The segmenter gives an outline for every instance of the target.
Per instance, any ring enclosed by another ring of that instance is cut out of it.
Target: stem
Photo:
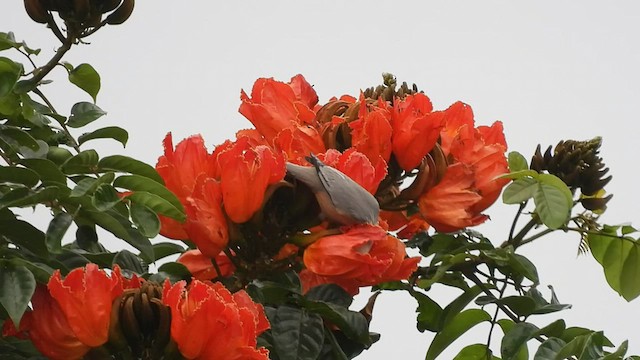
[[[519,246],[521,246],[531,242],[541,237],[554,231],[554,229],[547,229],[543,231],[530,237],[530,238],[525,239],[520,242]]]
[[[325,333],[332,347],[334,356],[336,360],[348,360],[348,358],[344,353],[338,343],[337,340],[332,332],[328,329],[327,329],[325,325]]]
[[[34,69],[37,68],[37,65],[34,63],[29,54],[28,54],[22,50],[21,49],[17,49],[17,51],[24,55],[28,60],[34,68]]]
[[[492,337],[492,333],[497,322],[497,317],[499,313],[500,308],[496,307],[491,323],[490,331],[489,332],[486,345],[487,347],[487,351],[491,352],[490,351],[490,346]],[[505,291],[508,284],[507,285],[506,279],[503,285],[504,286],[500,289],[499,296],[500,300],[503,296]],[[489,355],[488,352],[487,355]]]
[[[527,201],[520,203],[519,208],[513,220],[510,230],[508,240],[509,244],[512,241],[514,232],[515,232],[515,228],[519,219],[519,218],[527,203]]]
[[[532,218],[516,235],[516,236],[511,239],[512,240],[506,243],[509,244],[513,245],[514,249],[518,247],[520,244],[525,235],[538,224],[537,220],[534,218]]]
[[[61,122],[59,122],[63,130],[69,139],[71,139],[73,143],[72,144],[73,147],[76,151],[78,154],[81,151],[78,144],[77,143],[75,138],[73,137],[65,123]],[[36,87],[32,91],[42,99],[52,111],[53,112],[57,114],[57,112],[51,103],[41,91],[41,90]]]
[[[70,36],[64,40],[62,46],[57,50],[55,55],[50,59],[48,63],[41,67],[35,70],[33,77],[29,80],[32,84],[37,85],[60,61],[67,51],[69,51],[75,40],[74,36]]]
[[[467,277],[469,279],[477,285],[483,292],[489,296],[495,297],[491,292],[485,285],[485,284],[481,282],[474,272],[468,272],[468,271],[464,273]],[[499,309],[513,321],[517,323],[521,322],[519,318],[512,311],[502,304],[498,303],[495,303]],[[546,340],[540,336],[534,336],[535,339],[542,343]]]

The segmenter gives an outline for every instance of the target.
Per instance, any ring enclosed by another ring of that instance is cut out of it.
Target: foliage
[[[3,325],[0,352],[14,359],[38,358],[42,351],[55,359],[57,348],[38,343],[33,334],[56,334],[47,323],[61,323],[74,343],[72,357],[129,359],[198,357],[210,353],[257,358],[286,359],[352,359],[373,345],[380,336],[369,329],[377,296],[384,291],[402,291],[417,301],[417,330],[434,334],[425,359],[436,359],[463,334],[480,323],[490,323],[488,341],[464,346],[454,359],[624,359],[627,341],[615,347],[601,331],[567,325],[562,318],[538,327],[535,316],[568,310],[550,286],[549,297],[543,295],[536,265],[519,252],[521,247],[555,231],[574,232],[602,267],[610,287],[629,302],[640,295],[640,240],[634,227],[602,225],[598,220],[611,196],[604,196],[608,170],[598,155],[601,139],[562,142],[542,154],[539,146],[530,161],[516,151],[504,156],[506,145],[501,124],[475,127],[469,105],[457,103],[444,111],[433,111],[429,99],[414,86],[398,85],[394,77],[385,73],[383,85],[363,91],[358,99],[346,95],[320,106],[312,88],[300,74],[287,83],[259,78],[250,95],[243,93],[240,112],[256,126],[209,153],[198,135],[182,141],[174,148],[170,133],[164,141],[165,152],[155,167],[125,155],[102,155],[88,147],[94,139],[110,139],[127,146],[128,131],[114,125],[75,135],[107,113],[97,105],[101,75],[89,64],[72,65],[61,60],[72,47],[108,24],[121,24],[132,13],[133,1],[88,1],[67,5],[56,2],[24,1],[31,19],[48,25],[62,43],[53,57],[41,67],[34,64],[40,52],[17,40],[12,32],[0,33],[0,51],[23,54],[34,69],[8,57],[0,57],[0,198],[0,312]],[[102,312],[102,340],[89,344],[78,336],[78,320],[67,314],[71,296],[85,296],[91,290],[73,281],[83,276],[85,285],[95,276],[115,289],[82,311]],[[518,206],[507,239],[500,245],[469,228],[486,220],[482,212],[501,195],[504,203]],[[57,64],[67,69],[69,82],[86,92],[90,99],[59,112],[44,94],[48,75]],[[44,231],[21,219],[20,208],[47,207],[52,217]],[[429,290],[442,285],[459,289],[460,295],[448,304],[439,304],[430,297]],[[107,251],[97,229],[102,229],[137,250]],[[350,309],[355,294],[366,285],[377,290],[364,309]],[[237,337],[212,331],[207,324],[227,318]],[[190,337],[209,345],[201,354],[186,345]],[[185,299],[192,296],[206,306],[193,310]],[[503,333],[499,347],[491,343],[498,326]],[[149,241],[161,234],[176,241]],[[158,272],[150,273],[149,265],[158,262]],[[408,258],[406,247],[421,255]],[[55,14],[65,23],[64,32],[58,25]],[[175,263],[164,258],[181,255]],[[60,295],[61,287],[74,294]]]

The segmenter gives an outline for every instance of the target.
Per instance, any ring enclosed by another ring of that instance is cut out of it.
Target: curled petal
[[[52,297],[56,300],[67,319],[70,326],[80,341],[86,345],[96,347],[104,344],[107,340],[111,309],[113,300],[124,291],[119,273],[115,273],[110,277],[95,264],[87,264],[85,268],[77,268],[73,270],[62,281],[60,271],[56,270],[47,284]]]
[[[192,196],[188,198],[185,207],[187,218],[184,228],[190,239],[197,245],[199,250],[205,255],[211,257],[217,256],[227,244],[229,239],[228,231],[228,227],[225,216],[222,210],[222,197],[221,186],[219,182],[213,179],[201,177],[198,180],[198,184]]]
[[[185,252],[175,261],[184,265],[196,280],[204,281],[214,279],[220,276],[225,277],[230,276],[235,270],[235,268],[225,253],[221,252],[213,259],[203,255],[200,250],[194,249]],[[215,261],[220,271],[219,275],[211,261]]]

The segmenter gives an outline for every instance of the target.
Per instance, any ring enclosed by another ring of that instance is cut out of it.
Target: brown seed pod
[[[48,21],[49,16],[46,9],[42,5],[39,0],[24,0],[25,9],[29,17],[34,21],[45,25]]]
[[[109,12],[114,10],[121,4],[122,0],[93,0],[94,2],[94,6],[102,13],[104,13]]]
[[[84,21],[88,17],[90,9],[90,1],[88,0],[74,0],[74,5],[75,19],[80,22]]]
[[[114,25],[122,24],[129,18],[133,11],[135,3],[135,0],[123,0],[120,6],[113,12],[107,16],[106,21],[107,24]]]

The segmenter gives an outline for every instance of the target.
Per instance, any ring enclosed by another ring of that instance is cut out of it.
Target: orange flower
[[[296,75],[288,84],[271,79],[261,78],[254,83],[250,97],[242,90],[241,95],[242,103],[238,111],[251,121],[260,134],[271,144],[281,130],[311,123],[315,117],[314,107],[318,101],[318,97],[310,84],[306,81],[302,75]]]
[[[179,199],[184,206],[188,198],[192,193],[196,184],[196,179],[203,174],[206,177],[213,177],[215,169],[213,156],[209,154],[200,135],[195,135],[181,141],[174,150],[171,132],[168,133],[163,141],[164,149],[164,155],[159,158],[156,167],[156,169],[165,182],[167,188],[173,192]],[[189,238],[181,223],[168,217],[160,216],[161,224],[161,234],[169,238],[183,240]]]
[[[344,228],[342,234],[326,236],[318,240],[305,249],[303,260],[307,269],[311,272],[344,287],[348,291],[353,291],[353,283],[360,287],[373,285],[386,281],[406,279],[417,267],[420,258],[406,258],[405,246],[402,242],[378,226],[365,224]],[[351,286],[342,286],[346,283],[351,283]]]
[[[286,171],[284,158],[281,153],[277,153],[265,146],[252,147],[249,143],[249,138],[243,137],[234,142],[221,145],[222,149],[214,152],[217,156],[224,209],[229,218],[234,222],[241,223],[248,221],[255,212],[261,208],[267,186],[283,179]]]
[[[70,327],[81,342],[86,345],[92,347],[100,346],[107,341],[111,309],[113,300],[124,291],[119,271],[115,271],[110,277],[95,264],[87,264],[85,268],[77,268],[72,270],[63,281],[59,270],[55,271],[49,281],[48,287],[52,297],[56,300],[65,316]]]
[[[198,250],[188,250],[181,255],[176,261],[177,262],[183,264],[190,272],[195,279],[203,281],[210,280],[222,275],[223,277],[230,276],[235,270],[235,268],[224,252],[221,252],[214,258],[221,273],[219,275],[212,263],[212,258],[205,256]]]
[[[227,221],[222,210],[222,196],[220,183],[213,178],[205,178],[202,174],[196,182],[196,186],[191,196],[187,198],[185,205],[185,210],[187,215],[187,219],[184,226],[190,240],[194,242],[202,253],[209,257],[216,257],[228,243],[229,238]]]
[[[459,163],[449,166],[441,182],[421,196],[418,202],[421,213],[431,226],[441,232],[451,232],[459,230],[466,227],[478,225],[486,220],[489,217],[481,214],[473,209],[482,199],[474,187],[474,173],[472,169],[464,164]]]
[[[416,233],[428,230],[429,229],[429,225],[423,218],[419,212],[408,217],[406,211],[381,211],[380,214],[381,218],[387,222],[389,231],[397,231],[397,236],[401,239],[411,239]]]
[[[444,125],[445,118],[444,113],[439,111],[433,112],[432,104],[427,96],[421,93],[417,93],[395,101],[393,111],[391,118],[392,120],[393,134],[392,138],[393,152],[401,168],[407,171],[411,171],[419,165],[425,155],[428,154],[435,145],[440,135],[440,132]]]
[[[305,157],[312,153],[317,154],[325,151],[325,147],[322,138],[316,129],[307,125],[302,126],[297,126],[280,131],[274,140],[275,148],[285,153],[288,161],[298,164],[302,164],[305,163]]]
[[[30,338],[36,348],[44,355],[48,358],[54,360],[69,360],[80,359],[92,348],[78,338],[64,311],[57,301],[52,297],[44,286],[38,286],[31,300],[33,311],[26,313],[21,323],[28,322],[28,330]]]
[[[364,154],[374,165],[381,158],[387,163],[390,158],[392,150],[392,140],[391,114],[386,103],[381,97],[378,101],[378,105],[368,108],[363,95],[361,93],[360,100],[360,109],[358,119],[349,123],[351,129],[352,145],[357,151]]]
[[[171,324],[171,335],[183,356],[189,359],[213,359],[228,360],[251,359],[268,359],[268,352],[265,348],[256,349],[257,342],[256,337],[270,327],[261,305],[253,302],[246,293],[242,290],[232,295],[221,283],[212,283],[193,280],[187,288],[185,281],[180,281],[173,285],[166,281],[164,285],[162,301],[171,308],[172,319]]]
[[[387,174],[387,167],[386,162],[379,158],[380,161],[374,166],[370,160],[363,154],[357,151],[353,147],[342,153],[334,149],[330,149],[324,154],[317,155],[325,164],[334,168],[346,175],[365,189],[372,194],[375,194],[380,183]]]

